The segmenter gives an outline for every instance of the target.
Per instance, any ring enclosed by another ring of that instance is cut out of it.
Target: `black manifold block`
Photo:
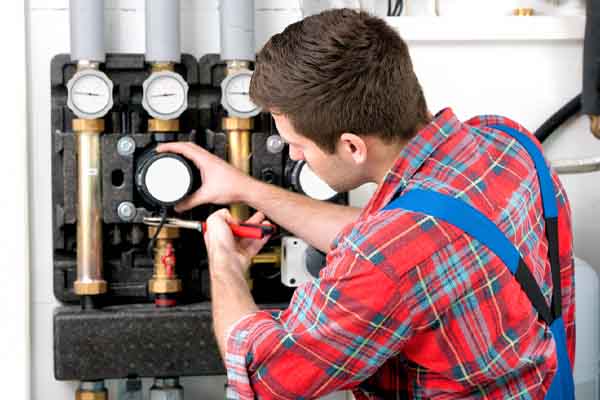
[[[109,307],[99,310],[82,310],[78,307],[61,307],[56,310],[54,316],[54,359],[55,379],[60,380],[83,380],[118,379],[134,376],[141,377],[170,376],[193,376],[223,374],[224,369],[214,337],[209,302],[170,308],[158,308],[153,305],[134,305]]]

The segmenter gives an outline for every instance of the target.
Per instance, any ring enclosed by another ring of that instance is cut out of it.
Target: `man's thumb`
[[[208,199],[204,198],[206,197],[201,187],[197,191],[192,194],[188,196],[178,203],[175,207],[175,211],[180,213],[181,212],[186,211],[199,205],[207,203]]]

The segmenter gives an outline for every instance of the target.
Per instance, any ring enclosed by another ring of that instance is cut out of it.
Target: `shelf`
[[[584,36],[585,24],[585,16],[540,16],[524,17],[506,16],[471,18],[451,17],[409,17],[387,17],[386,21],[397,30],[406,41],[521,41],[544,40],[582,40]]]

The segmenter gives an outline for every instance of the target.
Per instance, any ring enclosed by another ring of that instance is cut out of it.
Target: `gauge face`
[[[170,157],[161,157],[153,162],[147,169],[144,178],[144,183],[149,194],[160,203],[171,203],[176,202],[184,197],[188,192],[190,188],[192,179],[189,170],[185,164],[176,158]]]
[[[241,70],[227,77],[222,84],[222,103],[231,116],[245,118],[249,118],[257,115],[260,111],[260,109],[250,98],[249,92],[252,75],[252,71],[248,70]]]
[[[328,200],[336,196],[338,193],[333,189],[324,181],[318,176],[315,173],[305,162],[300,167],[301,169],[298,175],[298,185],[305,194],[310,197],[319,200]]]
[[[105,74],[99,71],[91,70],[78,72],[69,82],[68,87],[69,93],[68,106],[78,117],[89,119],[103,117],[109,111],[113,104],[112,95],[112,83]]]
[[[188,85],[179,74],[169,71],[160,71],[152,74],[144,83],[144,90],[143,105],[150,115],[159,119],[174,119],[179,117],[187,107],[187,103]]]

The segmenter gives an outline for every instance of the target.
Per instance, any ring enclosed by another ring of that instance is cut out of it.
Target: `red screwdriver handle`
[[[228,224],[234,236],[244,238],[261,239],[267,236],[274,234],[276,231],[276,226],[269,224],[255,224],[242,223],[238,224]],[[206,231],[206,223],[202,223],[202,228],[205,233]]]
[[[265,237],[274,233],[274,227],[271,225],[253,224],[242,223],[238,224],[229,224],[233,234],[238,237],[258,239],[261,239]]]

